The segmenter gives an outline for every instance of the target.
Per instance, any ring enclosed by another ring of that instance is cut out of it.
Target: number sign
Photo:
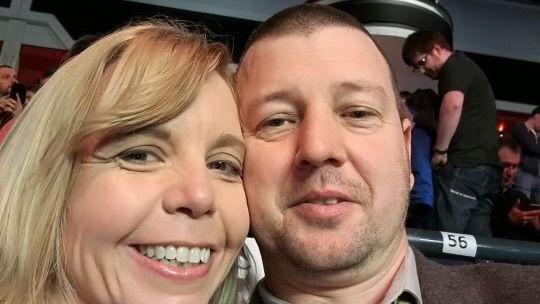
[[[441,250],[445,253],[452,254],[464,256],[475,257],[477,250],[477,245],[475,237],[472,235],[453,233],[445,232],[441,231],[443,239],[443,250]]]

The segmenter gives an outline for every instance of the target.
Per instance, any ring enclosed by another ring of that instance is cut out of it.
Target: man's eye
[[[271,118],[265,121],[261,124],[263,128],[264,127],[271,127],[269,128],[276,127],[282,127],[288,124],[292,124],[295,123],[296,120],[292,118],[278,117],[276,118]]]
[[[231,161],[225,160],[218,160],[214,161],[210,161],[207,165],[209,169],[218,171],[222,174],[228,177],[238,178],[242,176],[242,171],[241,167],[237,164]]]
[[[277,114],[267,118],[260,123],[259,128],[260,129],[271,128],[269,129],[278,128],[280,129],[284,127],[288,127],[294,125],[297,121],[297,117],[293,115],[289,114]]]
[[[281,126],[284,124],[285,124],[286,120],[281,118],[275,118],[277,119],[272,119],[266,122],[267,127],[268,126],[272,126],[276,127]]]
[[[370,112],[365,110],[351,110],[342,114],[342,117],[348,117],[358,119],[367,118],[373,115],[374,114]]]

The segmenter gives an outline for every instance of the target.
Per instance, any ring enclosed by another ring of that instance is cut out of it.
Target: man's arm
[[[464,93],[454,90],[448,92],[444,95],[440,110],[435,149],[441,151],[446,151],[457,128],[461,116],[464,98]],[[435,168],[446,164],[447,160],[447,154],[442,154],[434,153],[432,160],[432,164]]]

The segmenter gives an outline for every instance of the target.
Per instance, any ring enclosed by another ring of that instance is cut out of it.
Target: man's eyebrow
[[[265,95],[257,101],[257,104],[261,104],[272,101],[279,100],[291,100],[295,99],[295,96],[292,92],[283,90],[279,90]]]
[[[339,94],[347,93],[352,92],[360,92],[371,93],[377,95],[382,99],[386,99],[388,96],[386,92],[382,86],[378,85],[368,82],[360,80],[355,81],[343,81],[338,83],[333,86],[334,91]]]

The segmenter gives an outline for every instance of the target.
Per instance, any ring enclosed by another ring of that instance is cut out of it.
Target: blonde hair
[[[0,303],[45,303],[61,297],[68,303],[75,299],[75,293],[65,269],[63,241],[68,197],[80,161],[81,147],[95,134],[109,135],[130,132],[140,128],[165,122],[177,116],[188,108],[195,98],[199,88],[209,73],[216,71],[230,83],[227,68],[229,57],[226,47],[218,43],[209,43],[204,35],[189,32],[182,26],[170,21],[150,21],[128,26],[104,37],[62,66],[36,94],[0,149]],[[218,293],[228,297],[232,292],[234,301],[236,271],[234,267]]]

